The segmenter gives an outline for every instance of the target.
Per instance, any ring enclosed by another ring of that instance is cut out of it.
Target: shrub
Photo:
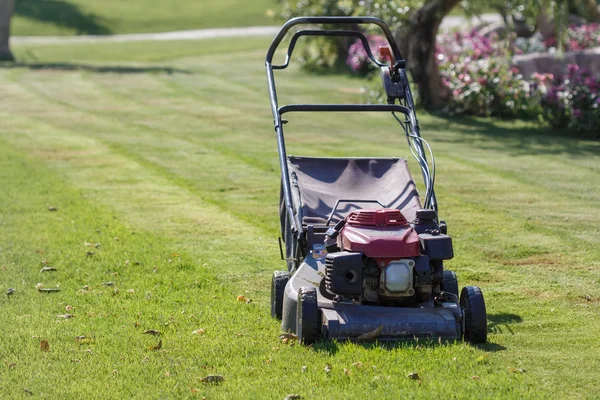
[[[440,73],[445,84],[451,89],[453,96],[445,110],[452,113],[509,118],[538,119],[547,123],[553,127],[570,129],[577,132],[597,134],[600,129],[600,80],[594,77],[592,73],[575,65],[569,65],[567,74],[563,77],[555,77],[550,74],[534,74],[526,79],[510,64],[512,54],[515,48],[508,39],[501,39],[497,36],[485,37],[475,31],[468,33],[456,33],[440,36],[437,51]],[[369,91],[369,103],[381,103],[385,99],[378,81]],[[357,71],[363,69],[367,54],[346,61]],[[375,38],[370,38],[371,42],[376,42]]]
[[[564,51],[573,51],[596,47],[600,47],[600,24],[595,23],[578,26],[572,26],[567,29],[564,45]],[[517,54],[537,52],[556,52],[557,42],[556,38],[552,37],[545,40],[539,32],[536,32],[531,38],[517,38],[515,41],[515,51]]]
[[[594,78],[591,72],[571,63],[568,67],[568,73],[564,78],[553,80],[536,77],[539,81],[539,90],[544,93],[542,100],[542,116],[552,127],[573,129],[578,132],[593,133],[597,135],[600,128],[600,80]]]

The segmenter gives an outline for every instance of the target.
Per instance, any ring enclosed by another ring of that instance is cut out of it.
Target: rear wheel
[[[271,293],[271,316],[278,319],[282,319],[282,313],[284,293],[285,287],[290,277],[289,272],[285,271],[275,271],[272,278]]]
[[[304,287],[299,289],[297,308],[296,333],[299,343],[307,345],[314,343],[320,335],[320,313],[318,308],[316,288],[312,287]]]
[[[464,340],[473,343],[485,343],[487,340],[487,322],[486,309],[483,295],[480,288],[476,286],[467,286],[462,289],[460,297],[460,302],[464,317]]]
[[[454,271],[448,270],[443,270],[443,281],[441,285],[441,290],[445,292],[454,293],[457,297],[459,294],[459,290],[457,277]]]

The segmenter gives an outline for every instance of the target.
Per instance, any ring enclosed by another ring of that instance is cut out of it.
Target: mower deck
[[[297,320],[298,292],[303,287],[315,287],[317,291],[317,298],[320,315],[320,333],[324,339],[354,340],[367,333],[379,330],[377,335],[369,338],[381,340],[412,339],[416,337],[440,337],[450,339],[460,339],[462,330],[460,323],[460,308],[455,302],[445,302],[437,306],[431,301],[422,304],[418,307],[387,307],[372,305],[363,305],[333,301],[322,288],[321,282],[325,273],[325,258],[314,258],[311,252],[288,282],[285,289],[283,303],[282,329],[286,331],[295,332]]]

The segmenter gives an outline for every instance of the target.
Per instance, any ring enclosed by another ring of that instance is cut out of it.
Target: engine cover
[[[384,258],[390,259],[420,256],[420,245],[418,235],[398,209],[382,209],[380,210],[360,210],[351,212],[346,218],[346,222],[337,239],[339,249],[351,252],[362,252],[368,257],[379,259]]]

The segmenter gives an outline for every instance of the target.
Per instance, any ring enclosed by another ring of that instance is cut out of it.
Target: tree
[[[0,0],[0,61],[7,61],[5,60],[13,61],[14,57],[11,51],[9,46],[10,28],[10,23],[12,15],[14,10],[15,0]]]
[[[407,67],[414,81],[418,85],[421,102],[426,108],[433,109],[443,106],[451,97],[450,89],[443,83],[439,73],[435,47],[438,30],[443,19],[461,0],[430,0],[414,13],[405,26],[400,28],[400,32],[409,39],[403,56],[407,59]]]

